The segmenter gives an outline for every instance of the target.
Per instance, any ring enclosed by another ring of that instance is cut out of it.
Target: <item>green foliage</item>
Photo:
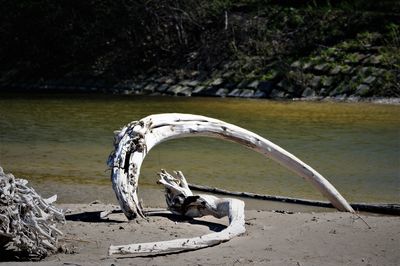
[[[265,74],[263,74],[260,78],[260,80],[267,81],[275,79],[279,74],[277,70],[273,69],[268,70]]]
[[[31,77],[48,78],[70,75],[95,76],[105,76],[111,78],[131,77],[137,73],[157,69],[161,71],[177,68],[186,68],[211,72],[228,59],[235,59],[240,62],[239,76],[255,75],[267,80],[269,74],[261,74],[263,69],[270,69],[269,65],[274,62],[281,66],[280,72],[285,72],[285,62],[292,62],[294,58],[306,58],[311,55],[310,61],[320,63],[333,58],[343,60],[347,49],[356,49],[361,45],[366,46],[375,45],[379,39],[376,34],[382,25],[389,25],[387,42],[397,50],[399,46],[399,25],[391,23],[390,17],[385,14],[388,4],[371,4],[366,1],[332,1],[322,0],[308,1],[246,0],[237,1],[227,0],[161,0],[157,1],[137,0],[127,0],[123,1],[107,0],[76,1],[64,0],[53,1],[47,0],[7,0],[2,3],[3,11],[0,20],[0,73],[13,73],[15,80],[25,76]],[[389,61],[393,62],[392,50],[381,51]],[[249,63],[249,58],[258,58],[256,63]],[[385,10],[372,15],[370,10]],[[361,10],[369,10],[367,16]],[[391,8],[396,10],[398,3]]]

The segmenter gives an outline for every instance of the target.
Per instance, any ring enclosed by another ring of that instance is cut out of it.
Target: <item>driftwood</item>
[[[156,145],[166,140],[192,136],[205,136],[223,139],[241,144],[270,158],[302,177],[309,182],[327,198],[338,210],[343,211],[354,212],[354,210],[336,189],[322,175],[293,155],[270,141],[254,133],[234,125],[218,120],[203,116],[187,114],[160,114],[148,116],[138,121],[134,121],[125,126],[121,131],[117,132],[114,143],[115,148],[109,157],[108,164],[112,171],[111,176],[112,184],[121,208],[128,219],[133,219],[139,216],[144,216],[141,204],[139,202],[137,191],[141,166],[144,159],[148,152]]]
[[[226,198],[219,198],[209,195],[193,195],[182,172],[176,172],[176,178],[164,171],[161,171],[159,183],[165,185],[166,195],[166,201],[169,209],[172,213],[186,216],[194,218],[209,215],[219,218],[228,216],[229,220],[229,226],[220,232],[212,233],[198,237],[146,243],[140,243],[116,246],[110,246],[109,251],[109,255],[122,254],[146,254],[153,255],[178,252],[203,248],[219,244],[228,240],[245,232],[244,202],[238,199]]]
[[[328,208],[335,208],[330,202],[324,201],[306,199],[280,196],[254,193],[248,192],[230,191],[223,189],[201,185],[188,183],[189,188],[196,191],[201,191],[216,194],[222,195],[226,195],[238,197],[249,198],[260,200],[274,201],[312,206]],[[392,203],[350,203],[350,204],[354,210],[374,213],[378,213],[394,215],[400,215],[400,204]]]
[[[56,195],[48,199],[44,199],[36,193],[34,189],[27,186],[28,181],[21,179],[17,179],[11,174],[5,174],[0,166],[0,250],[10,250],[24,252],[30,256],[41,257],[46,256],[57,249],[58,236],[63,234],[56,227],[56,223],[65,221],[64,212],[51,205],[56,201]]]
[[[109,157],[108,164],[112,170],[111,176],[113,187],[122,210],[128,219],[133,219],[139,216],[144,217],[143,209],[138,199],[137,191],[141,165],[148,152],[156,145],[166,140],[191,136],[206,136],[224,139],[241,144],[270,158],[307,180],[325,196],[340,211],[355,212],[352,208],[340,194],[325,178],[312,168],[282,148],[254,133],[244,129],[222,121],[202,116],[186,114],[159,114],[146,117],[139,121],[133,121],[116,134],[114,143],[115,149]],[[186,180],[181,172],[177,173],[176,178],[162,170],[159,182],[165,186],[167,206],[174,213],[191,217],[198,217],[209,215],[219,218],[229,216],[229,226],[223,231],[189,239],[181,239],[166,241],[115,246],[110,247],[109,254],[155,254],[176,252],[201,248],[220,243],[245,232],[244,221],[244,202],[240,200],[229,198],[222,199],[208,195],[194,195],[189,188]]]

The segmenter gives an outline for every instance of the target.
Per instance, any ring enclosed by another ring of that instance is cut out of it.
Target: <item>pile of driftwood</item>
[[[0,166],[0,250],[4,251],[7,250],[18,251],[26,254],[31,257],[43,257],[55,251],[57,247],[58,236],[62,234],[56,227],[56,222],[65,222],[64,212],[51,205],[56,199],[56,195],[48,199],[44,199],[31,188],[27,186],[28,181],[23,179],[17,179],[11,174],[5,174]]]

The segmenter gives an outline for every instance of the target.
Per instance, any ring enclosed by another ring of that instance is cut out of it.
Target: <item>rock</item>
[[[347,54],[346,59],[343,61],[346,63],[357,63],[363,60],[367,57],[368,57],[368,55],[357,53],[353,53],[351,54]]]
[[[331,69],[329,73],[332,75],[336,75],[340,73],[341,69],[341,67],[337,65],[338,66],[336,66],[332,69]]]
[[[158,85],[159,84],[153,83],[149,83],[149,84],[145,86],[143,90],[146,92],[150,92],[150,93],[154,92]]]
[[[194,70],[196,71],[191,71],[190,74],[191,77],[198,77],[200,75],[200,71]]]
[[[201,93],[201,91],[205,89],[205,86],[197,86],[192,92],[192,96],[193,94],[197,94]]]
[[[233,76],[234,76],[235,72],[236,71],[228,71],[224,73],[223,73],[222,77],[225,78],[229,78]]]
[[[187,86],[189,82],[190,84],[191,80],[183,80],[178,83],[183,86]]]
[[[198,86],[200,83],[198,80],[193,80],[189,82],[188,81],[187,86],[194,87]]]
[[[225,88],[220,88],[220,90],[219,88],[215,94],[217,96],[221,97],[225,97],[229,92],[229,90]]]
[[[296,87],[292,84],[288,84],[285,89],[285,91],[291,94],[295,94],[296,90]]]
[[[261,90],[258,90],[253,94],[252,98],[263,98],[267,97],[267,96],[266,92]]]
[[[168,90],[169,86],[170,85],[164,83],[163,85],[162,83],[159,87],[158,86],[156,90],[159,92],[166,92]]]
[[[361,70],[360,68],[359,72],[364,75],[368,75],[371,71],[371,67],[361,67]]]
[[[321,82],[321,77],[319,76],[313,76],[312,80],[310,82],[310,86],[314,88],[316,88],[320,86]]]
[[[314,66],[314,70],[318,71],[319,72],[325,72],[329,69],[329,65],[326,63],[322,63],[324,64],[319,64]]]
[[[293,68],[300,68],[301,66],[301,62],[300,61],[297,61],[293,62],[290,66]]]
[[[348,102],[359,102],[360,101],[360,97],[358,96],[356,96],[352,95],[354,96],[349,96],[347,99]]]
[[[286,98],[286,93],[283,91],[275,89],[273,89],[270,94],[269,97],[272,98]]]
[[[280,81],[277,85],[279,87],[285,90],[291,85],[286,79],[284,79]]]
[[[316,92],[313,89],[309,87],[307,87],[303,92],[301,96],[304,97],[314,97],[316,96]]]
[[[180,85],[174,85],[170,87],[166,92],[171,95],[177,95],[177,93],[181,91],[184,88]]]
[[[346,94],[341,94],[334,97],[334,99],[338,101],[342,101],[346,100],[347,97]]]
[[[311,68],[312,66],[313,65],[309,62],[307,62],[303,64],[302,69],[303,70],[307,70]]]
[[[325,87],[330,87],[333,83],[333,78],[331,77],[324,77],[322,80],[322,85]]]
[[[212,81],[211,85],[216,87],[222,85],[224,81],[222,78],[218,78],[216,79],[213,81]]]
[[[241,93],[241,89],[237,89],[239,88],[235,89],[228,94],[228,97],[239,97]]]
[[[239,97],[248,98],[252,97],[254,95],[254,91],[250,89],[245,89],[240,93]]]
[[[352,86],[349,85],[351,84],[347,81],[343,81],[343,82],[338,84],[329,94],[331,96],[335,96],[344,94],[346,95],[350,94]]]
[[[346,74],[350,74],[352,72],[352,68],[351,67],[347,65],[343,65],[341,68],[341,73]]]
[[[237,88],[242,89],[246,87],[247,87],[248,81],[244,80],[242,80],[237,86]]]
[[[366,77],[366,78],[362,80],[362,83],[368,84],[372,84],[376,79],[376,77],[374,76],[370,76]]]
[[[259,85],[260,82],[256,80],[257,81],[254,81],[247,85],[248,88],[257,89]]]
[[[182,89],[177,92],[177,96],[191,96],[192,91],[190,87],[185,86],[181,88]]]
[[[386,71],[385,69],[381,68],[371,68],[371,74],[375,75],[373,76],[378,76],[383,75]]]
[[[228,62],[224,64],[223,67],[225,69],[229,69],[233,67],[234,62]]]
[[[366,63],[375,64],[381,64],[383,56],[381,55],[373,55],[371,56],[365,60]]]
[[[351,83],[358,83],[360,79],[360,77],[356,75],[354,76],[352,76],[352,78],[350,80]]]
[[[328,92],[329,91],[325,88],[321,88],[321,89],[318,94],[318,95],[323,96],[327,96]]]
[[[355,95],[360,96],[367,96],[370,91],[370,86],[369,86],[365,84],[361,84],[356,88]]]
[[[133,84],[134,88],[133,86],[133,89],[138,91],[143,89],[146,84],[145,82],[141,82],[139,83]]]
[[[175,83],[175,79],[171,78],[166,78],[164,82],[165,83],[170,85]]]

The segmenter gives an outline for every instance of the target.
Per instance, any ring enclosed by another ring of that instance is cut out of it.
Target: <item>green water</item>
[[[25,177],[41,193],[48,195],[55,193],[59,195],[59,202],[87,202],[97,199],[109,202],[115,202],[105,162],[112,148],[113,132],[129,122],[154,113],[175,112],[200,114],[220,119],[240,126],[255,132],[288,150],[320,172],[350,201],[365,202],[400,202],[400,106],[364,104],[288,102],[273,102],[269,101],[207,98],[133,97],[94,95],[20,95],[0,94],[0,164],[7,172],[11,172],[18,177]],[[191,182],[233,190],[297,197],[320,199],[320,194],[300,178],[273,162],[236,144],[207,138],[190,138],[170,141],[155,147],[144,161],[140,183],[140,194],[146,201],[163,202],[162,190],[155,184],[157,171],[162,168],[169,170],[181,169]]]

